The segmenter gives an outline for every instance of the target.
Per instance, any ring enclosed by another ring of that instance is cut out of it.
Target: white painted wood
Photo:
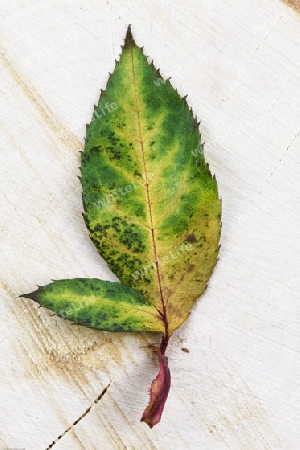
[[[300,170],[300,16],[278,0],[192,1],[177,1],[61,0],[2,0],[0,15],[1,95],[0,99],[1,241],[1,286],[0,447],[42,450],[66,430],[66,434],[52,447],[57,450],[74,449],[100,450],[123,449],[298,450],[300,438],[299,417],[299,370]],[[173,378],[171,391],[161,423],[151,431],[138,421],[148,399],[148,388],[157,371],[155,360],[144,346],[154,339],[150,334],[109,334],[73,326],[18,296],[54,279],[83,276],[114,279],[92,245],[81,216],[81,191],[78,179],[79,151],[83,147],[86,123],[118,55],[128,23],[132,26],[137,43],[143,45],[165,77],[172,76],[173,85],[184,95],[188,92],[190,105],[201,120],[207,158],[216,174],[223,203],[223,230],[220,260],[206,293],[194,309],[188,321],[174,335],[168,353]],[[107,392],[77,425],[71,427],[110,382]]]

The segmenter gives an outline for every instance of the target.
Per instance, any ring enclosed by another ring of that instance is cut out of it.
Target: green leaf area
[[[76,279],[67,279],[55,281],[31,293],[21,296],[30,298],[36,301],[41,305],[51,310],[59,316],[72,321],[78,324],[100,330],[117,331],[164,331],[163,323],[156,309],[151,305],[147,303],[139,293],[117,282],[113,282],[96,279],[88,279],[78,278]]]

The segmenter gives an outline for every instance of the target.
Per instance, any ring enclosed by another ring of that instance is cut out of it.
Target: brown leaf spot
[[[197,240],[197,239],[194,234],[189,234],[186,238],[185,240],[190,243],[192,244],[198,241]]]

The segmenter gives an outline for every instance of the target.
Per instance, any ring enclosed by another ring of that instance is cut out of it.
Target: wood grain
[[[293,8],[298,12],[300,12],[300,1],[298,0],[283,0],[284,2],[285,3]]]
[[[2,0],[0,16],[1,59],[0,134],[0,181],[1,185],[0,246],[1,337],[0,394],[2,402],[0,413],[0,447],[33,449],[138,450],[190,449],[231,450],[298,450],[300,437],[299,428],[299,337],[300,317],[298,304],[300,256],[299,204],[300,132],[299,120],[300,100],[300,17],[281,2],[272,0],[196,2],[175,0],[124,2],[120,0],[59,1]],[[201,121],[207,159],[216,174],[223,203],[223,229],[220,259],[205,295],[193,310],[189,319],[173,336],[168,353],[173,378],[170,394],[161,423],[152,431],[138,421],[148,399],[148,389],[159,368],[146,346],[157,338],[150,334],[112,334],[85,329],[53,316],[29,300],[17,297],[55,279],[84,276],[116,280],[91,243],[82,218],[81,188],[78,178],[79,152],[83,146],[86,123],[118,55],[128,23],[132,23],[135,38],[182,95],[189,94],[188,101]]]

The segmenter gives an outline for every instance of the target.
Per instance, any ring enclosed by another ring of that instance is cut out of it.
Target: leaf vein
[[[168,336],[168,328],[166,314],[166,308],[165,304],[164,299],[158,262],[155,236],[155,232],[153,224],[152,209],[152,205],[150,197],[150,192],[149,185],[146,184],[146,191],[148,208],[150,221],[151,233],[151,237],[152,241],[155,264],[156,271],[159,288],[161,304],[162,304],[162,311],[159,311],[163,318],[165,326],[165,335]],[[141,126],[140,111],[138,98],[136,85],[136,81],[134,59],[133,52],[131,48],[132,73],[133,75],[133,82],[134,90],[135,102],[137,106],[136,110],[138,129],[140,140],[140,145],[142,156],[144,173],[147,180],[148,174],[146,162],[145,157],[145,153],[143,136]]]

